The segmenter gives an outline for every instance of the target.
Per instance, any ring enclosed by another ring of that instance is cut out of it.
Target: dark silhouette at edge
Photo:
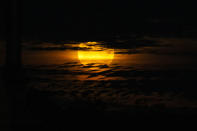
[[[17,119],[18,111],[21,110],[20,113],[23,109],[23,105],[25,98],[22,96],[25,96],[24,91],[25,89],[22,81],[24,76],[24,72],[22,67],[21,46],[21,4],[22,0],[7,0],[5,3],[5,7],[6,16],[5,14],[6,30],[5,34],[6,46],[6,63],[3,70],[3,84],[6,92],[7,100],[5,100],[7,104],[7,113],[8,125],[7,129],[10,130],[15,130],[16,122],[17,124]]]

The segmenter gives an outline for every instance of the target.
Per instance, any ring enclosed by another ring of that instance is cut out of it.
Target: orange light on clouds
[[[98,42],[87,42],[85,43],[80,43],[79,45],[80,49],[78,51],[78,58],[82,64],[86,65],[89,64],[93,63],[100,64],[104,64],[109,65],[112,61],[114,58],[114,49],[110,49],[102,47]]]

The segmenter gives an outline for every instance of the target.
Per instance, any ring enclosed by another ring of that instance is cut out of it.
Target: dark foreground
[[[130,128],[128,129],[137,128],[143,128],[143,126],[150,127],[155,127],[159,125],[163,128],[170,126],[182,126],[181,124],[187,125],[187,122],[191,122],[190,124],[196,120],[197,114],[197,109],[187,108],[166,108],[160,105],[156,106],[149,107],[145,106],[137,106],[123,107],[120,105],[110,105],[115,107],[119,106],[120,109],[114,110],[105,110],[105,107],[110,106],[105,103],[100,101],[98,101],[93,103],[91,102],[81,100],[71,101],[64,101],[63,108],[58,106],[57,102],[60,101],[53,97],[49,97],[51,96],[45,92],[41,92],[37,90],[32,90],[31,95],[33,95],[33,101],[29,101],[29,104],[26,110],[29,116],[28,119],[30,119],[30,123],[22,124],[20,127],[18,124],[18,128],[32,130],[58,130],[56,131],[63,130],[72,129],[72,130],[80,128],[81,129],[91,130],[98,129],[102,130],[103,129],[114,129],[119,128],[123,129]]]
[[[130,105],[128,106],[111,103],[112,104],[99,100],[91,101],[79,99],[62,99],[61,97],[57,97],[54,92],[40,90],[35,88],[29,88],[27,94],[25,98],[25,106],[20,107],[26,110],[17,112],[17,117],[14,121],[14,125],[9,125],[10,129],[19,130],[25,130],[32,131],[37,130],[56,131],[81,129],[92,130],[97,129],[101,130],[106,129],[115,129],[119,127],[123,130],[127,129],[125,128],[131,129],[145,127],[155,127],[159,125],[163,128],[170,126],[179,126],[186,125],[186,122],[191,122],[196,120],[197,112],[197,108],[190,108],[184,107],[180,108],[169,108],[164,106],[160,104],[152,106],[142,105]]]

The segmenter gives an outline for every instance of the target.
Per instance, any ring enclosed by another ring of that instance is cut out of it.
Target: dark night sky
[[[135,30],[141,31],[144,30],[148,30],[158,28],[158,26],[155,27],[151,25],[157,24],[153,21],[170,21],[165,26],[170,28],[169,23],[173,25],[180,25],[191,24],[195,23],[195,6],[194,2],[190,2],[164,1],[153,1],[155,2],[144,0],[128,0],[104,1],[100,0],[88,1],[78,1],[74,0],[70,1],[52,0],[51,1],[45,0],[23,0],[23,31],[25,35],[29,35],[50,34],[52,35],[57,34],[81,34],[83,31],[83,34],[93,34],[119,32],[129,32]],[[150,25],[151,21],[154,23]],[[162,25],[158,25],[161,27]]]

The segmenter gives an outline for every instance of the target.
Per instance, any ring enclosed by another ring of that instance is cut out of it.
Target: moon
[[[86,42],[85,43],[81,43],[79,44],[78,57],[79,61],[80,59],[81,64],[85,65],[95,63],[93,64],[97,64],[110,65],[112,61],[114,58],[114,49],[110,49],[102,46],[102,44],[98,42]]]

